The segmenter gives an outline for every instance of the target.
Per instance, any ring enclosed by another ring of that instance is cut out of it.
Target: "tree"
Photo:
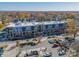
[[[2,30],[4,26],[1,22],[0,25],[0,30]]]
[[[10,23],[11,22],[10,19],[5,19],[5,23]]]
[[[2,22],[2,24],[6,25],[5,24],[6,15],[2,14],[1,16]]]
[[[68,23],[67,24],[67,29],[66,29],[68,33],[73,33],[74,35],[75,29],[75,24],[73,19],[67,19]]]

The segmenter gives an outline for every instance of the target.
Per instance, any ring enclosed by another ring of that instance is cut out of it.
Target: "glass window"
[[[16,28],[13,28],[13,32],[18,32],[18,28],[14,27]]]
[[[18,32],[22,32],[22,27],[19,27],[17,28]]]
[[[30,31],[31,30],[31,26],[27,26],[26,29],[26,31]]]
[[[51,23],[49,26],[48,24],[48,29],[51,29],[52,27]]]
[[[25,31],[25,27],[22,27],[22,31]]]
[[[6,28],[1,31],[5,31],[8,32],[8,28]]]
[[[63,24],[59,24],[60,29],[61,28],[65,28],[65,24],[61,23]]]
[[[45,25],[45,28],[48,29],[48,25]]]
[[[59,23],[59,27],[62,27],[63,26],[62,22],[60,25]]]
[[[52,24],[52,28],[55,28],[55,24]]]
[[[34,26],[31,26],[31,29],[34,30]]]

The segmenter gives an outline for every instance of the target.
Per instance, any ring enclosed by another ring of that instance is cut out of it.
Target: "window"
[[[66,27],[65,24],[61,23],[63,24],[59,24],[59,27],[64,29]]]
[[[31,29],[34,30],[34,26],[31,26]]]
[[[18,28],[13,28],[13,32],[18,32]]]
[[[48,25],[46,25],[45,28],[48,29]]]
[[[1,31],[3,31],[8,32],[8,28],[6,28]]]
[[[48,24],[48,28],[51,29],[52,27],[51,23],[49,26]]]
[[[22,31],[24,32],[25,31],[25,27],[22,27]]]
[[[59,24],[59,27],[62,27],[63,25],[64,24]]]
[[[31,26],[27,26],[26,29],[26,31],[30,31],[31,30]]]
[[[52,24],[52,28],[55,28],[55,24]]]

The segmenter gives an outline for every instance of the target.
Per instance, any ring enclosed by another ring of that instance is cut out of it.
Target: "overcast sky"
[[[77,2],[0,2],[0,11],[79,11],[79,3]]]

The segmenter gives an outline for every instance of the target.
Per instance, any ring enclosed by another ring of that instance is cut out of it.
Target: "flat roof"
[[[25,26],[29,26],[42,25],[53,24],[66,23],[66,21],[47,21],[43,22],[22,22],[14,23],[10,23],[5,27],[18,27]]]

